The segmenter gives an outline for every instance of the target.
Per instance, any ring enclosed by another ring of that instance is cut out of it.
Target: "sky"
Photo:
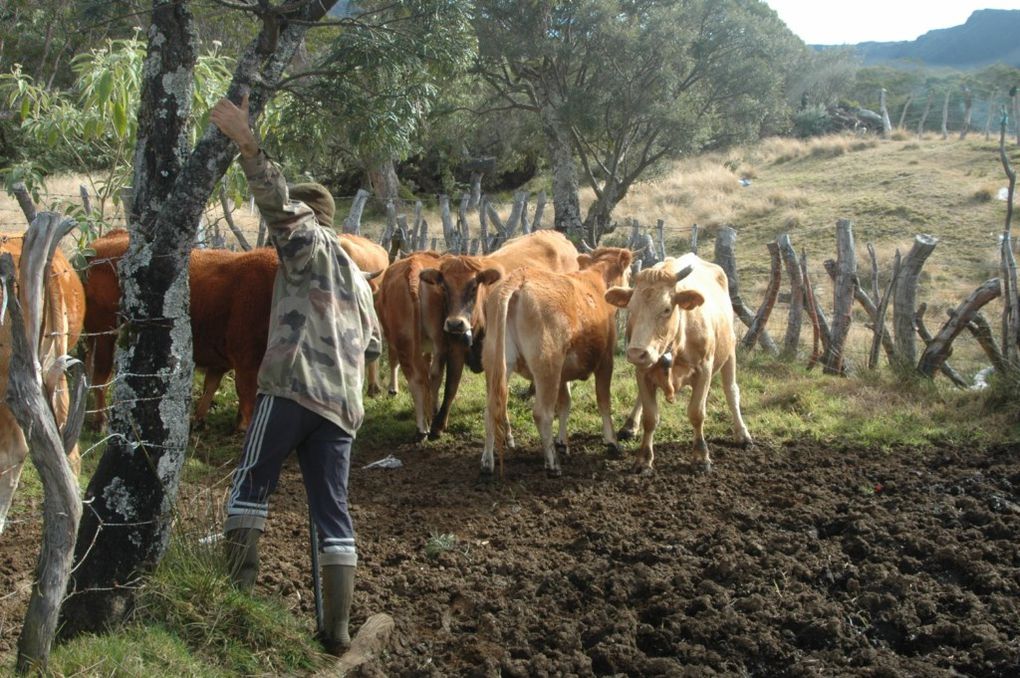
[[[993,0],[978,1],[964,0],[765,0],[792,31],[808,44],[853,44],[869,41],[911,41],[930,30],[962,25],[975,9],[1020,9],[1020,0],[1000,2]]]

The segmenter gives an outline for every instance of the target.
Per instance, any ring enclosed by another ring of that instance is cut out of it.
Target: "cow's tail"
[[[503,472],[503,453],[508,435],[507,409],[508,405],[508,384],[509,370],[506,358],[506,347],[509,303],[524,281],[521,274],[510,274],[491,294],[487,310],[495,311],[492,317],[487,317],[487,337],[485,347],[490,359],[486,365],[488,389],[487,400],[487,409],[494,436],[495,445],[499,452],[500,476]]]

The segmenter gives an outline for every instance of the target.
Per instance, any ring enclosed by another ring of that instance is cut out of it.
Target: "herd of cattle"
[[[596,400],[603,424],[603,440],[612,452],[619,450],[610,410],[617,308],[627,308],[627,358],[635,367],[639,397],[619,436],[631,437],[641,421],[642,438],[634,470],[651,470],[653,463],[653,436],[658,420],[657,390],[673,403],[677,388],[692,386],[688,415],[692,425],[697,466],[708,471],[711,461],[702,430],[709,384],[714,373],[720,371],[737,443],[752,441],[741,416],[736,375],[735,338],[726,276],[722,269],[691,254],[666,260],[631,277],[632,251],[604,246],[583,255],[559,232],[542,230],[511,240],[487,256],[450,255],[431,251],[416,252],[391,263],[384,248],[360,236],[340,234],[344,249],[369,279],[388,349],[390,394],[397,392],[397,368],[403,371],[414,406],[418,441],[442,435],[465,367],[486,374],[485,444],[481,462],[483,475],[494,473],[494,453],[514,444],[507,414],[508,374],[516,372],[533,382],[533,416],[541,438],[547,474],[560,475],[559,453],[566,449],[571,381],[595,377]],[[205,371],[205,387],[194,418],[201,423],[224,374],[233,369],[238,399],[237,428],[245,430],[253,413],[258,369],[266,347],[273,282],[278,264],[276,250],[263,248],[247,252],[195,249],[190,258],[191,315],[195,366]],[[120,300],[117,264],[128,248],[128,233],[118,229],[95,241],[83,285],[58,251],[48,287],[48,335],[65,337],[52,351],[68,351],[84,328],[84,350],[96,396],[94,425],[104,426],[105,386],[111,379]],[[21,466],[28,449],[7,408],[0,405],[0,521],[6,512],[2,488],[18,483],[5,470]],[[0,387],[5,390],[10,347],[8,323],[0,336]],[[66,391],[55,382],[50,391],[58,417],[67,412]],[[375,364],[366,376],[370,396],[381,391]],[[20,238],[4,238],[3,250],[20,252]],[[560,419],[557,432],[553,433],[553,417]]]

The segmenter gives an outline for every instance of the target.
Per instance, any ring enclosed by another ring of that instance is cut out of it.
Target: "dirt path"
[[[795,445],[746,451],[714,445],[715,471],[709,476],[692,476],[677,446],[661,445],[654,477],[631,477],[624,461],[606,461],[595,438],[576,440],[560,480],[545,479],[537,452],[510,454],[503,484],[477,484],[477,449],[444,444],[425,450],[357,450],[351,482],[361,561],[353,621],[384,610],[396,619],[395,646],[383,660],[360,675],[725,675],[1016,675],[1020,654],[1020,467],[1019,450],[904,450],[893,454]],[[313,605],[308,581],[307,522],[299,473],[289,465],[273,506],[258,594],[282,596],[311,622]],[[24,575],[16,544],[31,526],[15,524],[0,544],[0,591],[9,591]],[[0,602],[1,654],[14,643],[10,620],[16,613],[9,598]],[[432,557],[425,544],[435,534],[455,534],[455,547]],[[395,471],[359,467],[393,451],[406,465]]]

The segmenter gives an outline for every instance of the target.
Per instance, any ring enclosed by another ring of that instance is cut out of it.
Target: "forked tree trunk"
[[[121,265],[124,348],[118,354],[110,441],[86,492],[89,506],[78,533],[73,596],[63,605],[63,636],[104,629],[132,611],[137,579],[154,568],[166,549],[188,438],[193,367],[188,302],[188,260],[199,219],[216,184],[234,158],[236,146],[210,124],[189,156],[187,123],[196,46],[191,17],[185,5],[168,0],[154,0],[139,118],[130,245]],[[313,2],[295,11],[295,20],[280,30],[270,21],[240,57],[227,96],[239,103],[248,83],[275,83],[311,24],[321,19],[333,4]],[[258,118],[270,93],[260,85],[251,91],[250,108],[253,120]]]
[[[916,335],[914,327],[914,315],[916,311],[916,292],[921,269],[938,242],[936,238],[929,235],[921,234],[916,236],[912,248],[901,262],[900,274],[893,296],[893,325],[897,359],[911,366],[916,363]]]
[[[554,230],[577,237],[582,233],[582,225],[578,193],[579,189],[576,167],[570,138],[552,105],[546,105],[541,111],[542,123],[548,146],[550,165],[552,169],[552,195],[554,210]]]

